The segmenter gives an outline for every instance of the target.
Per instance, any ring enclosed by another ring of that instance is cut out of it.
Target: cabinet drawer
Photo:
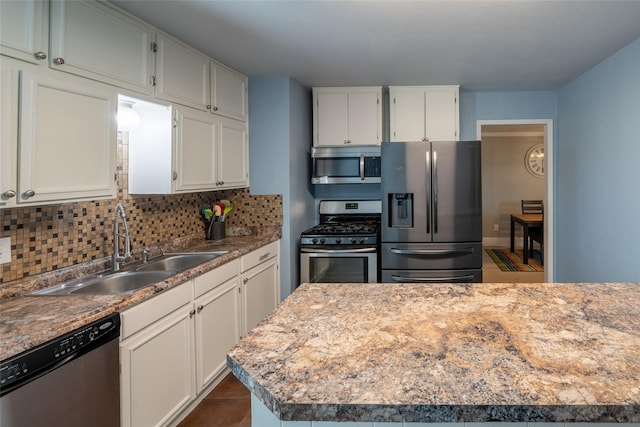
[[[240,273],[240,260],[236,259],[223,265],[222,266],[210,271],[199,276],[194,279],[194,284],[195,296],[196,298],[217,287]]]
[[[190,281],[166,291],[121,313],[121,341],[186,304],[192,301],[192,282]]]
[[[241,272],[244,272],[255,266],[272,258],[278,255],[278,241],[269,244],[263,247],[251,252],[241,257]]]

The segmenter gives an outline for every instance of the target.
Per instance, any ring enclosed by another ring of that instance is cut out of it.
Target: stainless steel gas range
[[[319,208],[321,223],[301,233],[300,239],[301,283],[359,283],[378,282],[379,272],[378,258],[379,244],[379,232],[381,216],[381,200],[321,200]]]

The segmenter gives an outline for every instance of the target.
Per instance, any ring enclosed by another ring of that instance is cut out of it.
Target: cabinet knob
[[[202,305],[201,305],[197,307],[197,312],[199,313],[203,310],[204,306]]]
[[[13,190],[7,190],[1,195],[6,198],[11,198],[16,196],[16,192]]]
[[[190,318],[192,318],[196,313],[196,311],[195,310],[191,310],[189,313]]]
[[[211,105],[207,105],[206,108],[206,109],[211,110],[212,108],[212,106]]]
[[[40,51],[34,54],[34,56],[36,59],[43,60],[47,58],[47,56],[44,52]]]
[[[62,58],[60,57],[53,59],[54,64],[59,65],[63,65],[65,62],[66,61]]]
[[[22,195],[23,197],[28,198],[33,197],[35,195],[35,191],[33,190],[26,190]]]
[[[218,111],[218,107],[216,106],[214,106],[213,109],[213,111]]]
[[[344,144],[349,144],[352,142],[350,140],[346,140],[345,139]]]
[[[173,171],[172,173],[172,177],[173,181],[176,181],[178,177],[178,175],[176,171]]]
[[[429,141],[429,138],[425,137],[423,137],[422,141],[426,142]]]
[[[244,278],[243,281],[244,285],[245,284],[249,281],[249,278]]]

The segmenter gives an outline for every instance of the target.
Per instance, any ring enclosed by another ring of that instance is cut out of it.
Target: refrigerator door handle
[[[445,249],[405,249],[391,248],[390,251],[392,253],[402,255],[413,255],[436,256],[466,255],[474,253],[474,248],[454,249],[449,250]]]
[[[391,275],[392,279],[397,282],[412,283],[438,283],[461,282],[474,282],[474,275],[469,275],[460,276],[438,277],[408,277],[395,275]]]
[[[360,156],[359,165],[360,179],[364,181],[365,177],[365,159],[364,154],[361,154]]]
[[[431,208],[430,204],[431,198],[431,169],[430,150],[426,150],[425,163],[425,171],[426,185],[426,233],[429,234],[431,233]]]
[[[433,224],[434,234],[438,232],[438,186],[437,163],[437,153],[434,149],[433,154],[433,171],[432,176],[433,188],[432,193],[433,191]]]

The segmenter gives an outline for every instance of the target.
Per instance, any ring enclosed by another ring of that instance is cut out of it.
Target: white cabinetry
[[[197,398],[207,390],[226,368],[226,352],[238,341],[240,334],[239,273],[241,261],[235,260],[167,291],[122,313],[122,330],[120,347],[121,367],[121,418],[123,427],[150,426],[173,424]]]
[[[45,63],[48,55],[49,2],[44,0],[33,0],[31,1],[0,1],[0,54],[16,58],[36,64]]]
[[[382,140],[382,87],[323,87],[321,88],[313,88],[313,106],[314,112],[313,117],[314,137],[313,142],[314,146],[372,145],[379,145]]]
[[[51,35],[50,66],[55,69],[87,77],[150,95],[153,89],[151,79],[153,67],[153,53],[150,46],[155,36],[153,29],[142,22],[134,19],[112,8],[106,3],[79,1],[52,1],[51,6]]]
[[[38,204],[86,199],[113,198],[116,192],[116,134],[115,119],[117,96],[115,88],[95,82],[66,75],[48,72],[32,65],[7,59],[3,61],[3,86],[2,97],[3,119],[2,142],[2,189],[0,200],[7,206],[19,204]],[[11,117],[8,130],[4,129],[5,113]],[[15,159],[9,162],[6,157]]]
[[[206,111],[209,102],[210,80],[209,65],[210,59],[203,54],[180,42],[166,35],[158,33],[156,41],[157,45],[156,59],[155,94],[158,98]]]
[[[247,333],[273,311],[279,302],[280,289],[279,276],[279,242],[273,242],[242,257],[241,262],[243,335]]]
[[[390,141],[413,141],[426,140],[453,141],[458,139],[459,131],[459,106],[458,102],[459,86],[390,86],[389,91],[390,113]]]
[[[211,80],[211,111],[216,114],[243,121],[247,120],[248,113],[247,98],[247,77],[236,72],[215,62],[210,62]]]
[[[179,106],[175,108],[128,97],[140,117],[140,126],[129,133],[129,194],[166,194],[248,187],[248,150],[247,123],[230,119],[187,107]]]

